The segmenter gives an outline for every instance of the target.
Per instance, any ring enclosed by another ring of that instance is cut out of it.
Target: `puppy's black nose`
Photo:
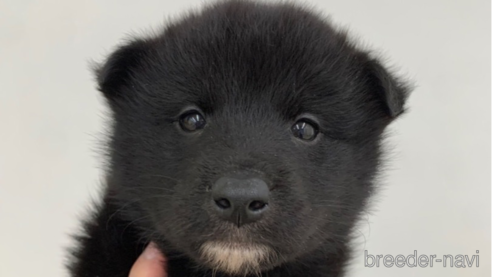
[[[269,189],[266,183],[260,178],[242,174],[238,174],[230,177],[222,177],[216,181],[212,188],[213,206],[219,216],[223,219],[234,223],[239,227],[245,224],[251,223],[259,220],[268,209],[269,197]]]

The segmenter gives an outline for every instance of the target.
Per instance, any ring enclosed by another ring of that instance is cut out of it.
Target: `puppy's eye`
[[[315,139],[318,134],[318,127],[313,123],[309,122],[305,120],[299,120],[292,126],[291,130],[294,136],[302,140],[311,141]]]
[[[204,118],[201,114],[196,111],[192,111],[185,114],[180,117],[179,123],[182,129],[189,132],[197,131],[198,130],[203,129],[206,124],[206,122]]]

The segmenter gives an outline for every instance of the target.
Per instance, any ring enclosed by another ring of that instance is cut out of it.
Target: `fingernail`
[[[153,260],[158,258],[159,256],[159,251],[155,245],[154,243],[150,243],[146,248],[142,254],[143,257],[148,260]]]

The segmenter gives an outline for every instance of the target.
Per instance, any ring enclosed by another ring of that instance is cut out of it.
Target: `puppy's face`
[[[260,6],[235,3],[236,8],[211,8],[198,17],[184,19],[156,37],[134,41],[119,49],[98,72],[99,83],[113,111],[115,120],[110,146],[112,183],[109,188],[127,209],[127,216],[152,239],[166,241],[170,246],[192,258],[200,265],[234,274],[258,272],[297,258],[316,249],[345,239],[371,190],[371,183],[378,161],[380,135],[386,125],[402,111],[405,91],[378,63],[348,44],[343,36],[313,15],[285,6],[264,12]],[[259,16],[265,17],[253,28],[247,24]]]

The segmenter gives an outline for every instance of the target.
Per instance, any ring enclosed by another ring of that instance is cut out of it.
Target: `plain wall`
[[[349,276],[490,276],[490,203],[491,198],[490,171],[490,1],[439,0],[389,1],[379,0],[339,1],[306,1],[331,15],[335,22],[347,27],[374,49],[378,50],[405,74],[416,81],[417,87],[409,101],[410,112],[391,127],[392,162],[383,179],[384,185],[375,202],[371,213],[364,217],[356,231],[359,237]],[[102,175],[100,168],[102,163],[97,148],[106,108],[98,92],[88,65],[91,59],[101,61],[127,34],[161,26],[166,18],[178,15],[187,8],[199,6],[203,1],[180,0],[138,1],[50,1],[24,1],[0,0],[0,276],[66,276],[63,261],[66,247],[71,244],[68,234],[76,230],[79,218],[84,215],[91,198],[97,198]],[[480,255],[479,268],[443,268],[442,263],[430,268],[364,268],[364,249],[371,254],[411,255],[415,249],[419,255]]]

